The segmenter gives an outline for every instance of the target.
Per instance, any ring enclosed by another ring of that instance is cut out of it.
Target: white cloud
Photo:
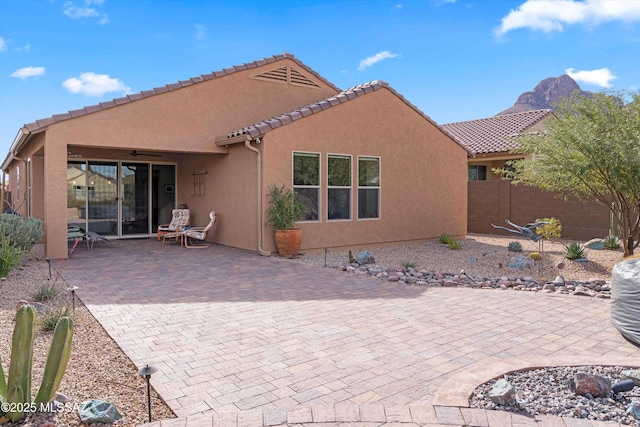
[[[7,49],[7,45],[5,39],[2,37],[0,37],[0,52],[1,52]]]
[[[16,51],[21,52],[29,52],[31,48],[31,45],[28,43],[23,46],[15,49]]]
[[[400,55],[392,53],[389,51],[382,51],[361,61],[357,70],[361,71],[385,59],[390,58],[394,58]]]
[[[527,0],[515,10],[511,10],[508,15],[502,18],[501,24],[495,31],[496,36],[501,36],[512,30],[520,28],[529,28],[533,30],[540,30],[547,33],[554,31],[563,31],[565,25],[571,25],[580,23],[595,25],[605,22],[620,20],[621,21],[633,21],[640,20],[640,2],[636,1],[622,0]]]
[[[63,6],[63,13],[72,19],[93,18],[98,18],[101,25],[103,25],[109,22],[108,15],[93,7],[94,5],[101,6],[104,2],[104,0],[84,0],[83,5],[79,6],[76,6],[73,1],[66,1]]]
[[[612,86],[611,81],[612,81],[618,78],[611,73],[611,71],[607,68],[603,68],[595,70],[587,71],[586,70],[580,71],[576,71],[572,68],[566,69],[566,74],[576,81],[584,83],[598,86],[606,88],[610,88]]]
[[[45,73],[45,67],[34,67],[30,66],[28,67],[22,68],[15,71],[10,75],[17,78],[24,79],[31,77],[37,78]]]
[[[126,95],[131,91],[130,87],[125,86],[123,82],[106,74],[98,74],[90,72],[80,74],[79,78],[70,78],[64,81],[62,84],[70,93],[78,94],[78,93],[90,96],[101,96],[110,92],[121,92]]]

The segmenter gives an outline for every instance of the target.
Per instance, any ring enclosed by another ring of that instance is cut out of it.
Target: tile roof
[[[534,125],[553,113],[548,109],[542,109],[510,114],[500,115],[482,119],[444,124],[442,128],[469,150],[475,154],[488,153],[508,152],[518,148],[518,144],[511,138],[525,132]]]
[[[402,100],[406,104],[431,123],[468,152],[472,154],[467,148],[445,131],[434,121],[418,108],[391,87],[385,81],[379,80],[370,81],[350,88],[326,98],[288,112],[236,130],[226,135],[227,138],[232,138],[243,135],[248,135],[252,138],[257,138],[272,130],[308,116],[328,109],[334,106],[338,105],[383,88],[387,89]],[[225,143],[217,139],[219,144]]]
[[[245,70],[255,68],[284,59],[290,59],[294,61],[308,72],[334,89],[339,90],[336,86],[297,59],[291,53],[283,53],[251,62],[203,75],[174,83],[168,84],[162,87],[146,90],[120,98],[75,110],[62,114],[56,114],[51,117],[38,120],[24,125],[27,131],[33,133],[41,130],[52,124],[121,105],[182,88]]]

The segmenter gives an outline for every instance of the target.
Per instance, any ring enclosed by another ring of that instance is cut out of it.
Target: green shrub
[[[452,249],[453,250],[462,249],[462,245],[458,242],[451,236],[446,233],[442,233],[438,238],[438,242],[444,244],[448,244],[451,250]]]
[[[535,261],[540,261],[542,258],[541,254],[539,252],[535,251],[536,252],[531,252],[528,256]]]
[[[521,252],[523,248],[521,243],[517,241],[513,241],[508,244],[508,251],[513,252]]]
[[[583,245],[576,243],[572,243],[565,246],[565,258],[572,260],[580,259],[585,257],[585,249]]]
[[[442,233],[439,237],[438,242],[444,244],[450,244],[452,237],[450,236],[446,233]]]
[[[47,284],[43,284],[35,291],[31,295],[32,300],[38,302],[44,302],[53,300],[57,296],[59,292],[57,288],[52,284],[51,285]]]
[[[10,244],[10,239],[2,238],[0,242],[0,277],[6,277],[13,268],[18,265],[24,253],[21,249]]]
[[[401,266],[407,269],[411,268],[414,269],[416,268],[417,264],[416,262],[410,262],[406,261],[401,263]]]
[[[39,314],[39,323],[42,330],[46,331],[50,331],[54,330],[59,320],[63,317],[67,317],[72,318],[72,309],[67,305],[62,306],[55,306],[49,307],[49,309]]]
[[[608,250],[615,250],[620,249],[620,242],[617,236],[615,236],[609,235],[603,239],[604,248]]]
[[[457,241],[455,239],[451,238],[449,242],[449,246],[451,250],[457,250],[462,249],[462,245]]]
[[[18,248],[26,253],[30,251],[36,243],[41,241],[43,234],[43,225],[42,221],[34,218],[24,218],[18,215],[10,214],[0,214],[0,234],[3,240],[8,240],[9,244]]]
[[[548,218],[536,219],[535,222],[545,222],[550,223],[536,228],[535,233],[550,241],[558,240],[561,236],[562,226],[559,220],[553,217]]]

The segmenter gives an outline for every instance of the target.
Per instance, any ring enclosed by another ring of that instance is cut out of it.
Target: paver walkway
[[[300,410],[295,408],[380,405],[400,408],[418,402],[431,402],[446,381],[461,373],[481,370],[494,363],[531,357],[574,359],[592,357],[595,364],[602,358],[640,359],[640,349],[625,341],[609,323],[609,301],[582,297],[566,297],[512,291],[427,288],[385,283],[328,269],[316,268],[276,258],[265,258],[249,252],[215,245],[207,249],[190,250],[174,245],[163,248],[155,239],[119,241],[112,247],[95,248],[91,251],[76,250],[62,274],[69,285],[79,286],[78,296],[137,366],[151,365],[160,369],[152,378],[152,385],[179,417],[230,413],[239,411]]]

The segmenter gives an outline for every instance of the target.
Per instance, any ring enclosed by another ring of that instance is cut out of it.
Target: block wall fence
[[[573,197],[565,201],[554,197],[553,193],[548,193],[532,187],[512,185],[509,181],[500,180],[496,181],[477,181],[468,183],[468,212],[467,225],[469,233],[494,234],[509,234],[491,227],[491,223],[498,225],[507,225],[503,222],[508,219],[516,224],[521,225],[532,222],[537,218],[554,217],[560,221],[563,227],[562,238],[566,238],[585,241],[595,238],[603,238],[609,234],[610,222],[610,210],[604,206],[591,202],[582,202]]]

